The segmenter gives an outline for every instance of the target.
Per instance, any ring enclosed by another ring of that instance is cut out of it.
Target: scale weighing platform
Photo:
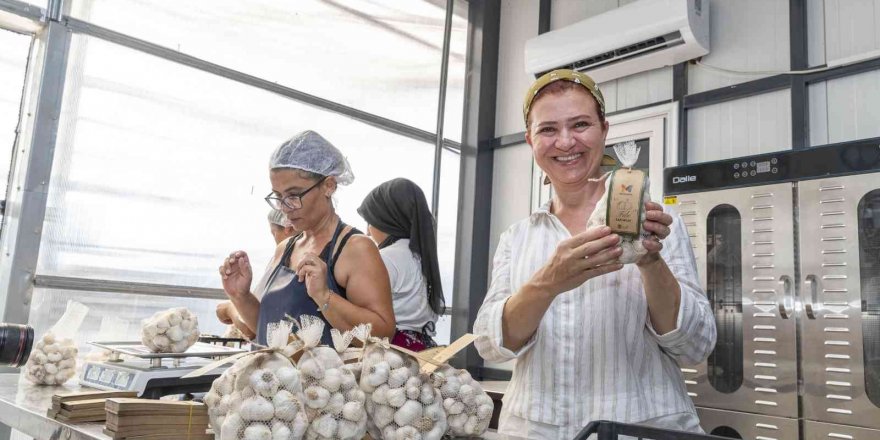
[[[82,369],[81,384],[87,386],[103,390],[118,390],[137,391],[141,398],[157,399],[165,395],[208,392],[213,382],[229,365],[220,367],[200,377],[181,379],[182,376],[211,362],[217,358],[234,355],[246,351],[241,349],[198,342],[183,353],[155,353],[139,342],[91,342],[90,344],[111,352],[107,361],[86,362]]]

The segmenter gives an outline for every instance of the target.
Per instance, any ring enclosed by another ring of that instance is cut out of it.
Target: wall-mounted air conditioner
[[[568,68],[585,72],[597,82],[603,82],[665,66],[669,66],[702,56],[709,52],[709,0],[639,0],[563,28],[540,35],[527,41],[525,48],[526,71],[537,76],[558,68]]]

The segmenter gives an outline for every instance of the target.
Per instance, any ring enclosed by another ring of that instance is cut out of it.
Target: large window
[[[31,37],[0,29],[0,63],[0,231],[2,226],[7,196],[6,196],[10,174],[14,144],[16,140],[19,126],[22,95],[28,61]]]
[[[430,131],[435,130],[446,2],[392,0],[379,2],[363,0],[323,0],[271,1],[201,0],[181,2],[147,2],[136,0],[73,0],[72,16],[103,26],[312,94]],[[460,44],[451,50],[450,59],[463,66],[465,44]],[[452,23],[461,35],[464,31],[467,20],[457,17]]]

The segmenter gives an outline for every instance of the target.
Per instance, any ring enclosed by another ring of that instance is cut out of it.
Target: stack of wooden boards
[[[207,408],[203,403],[184,401],[173,401],[151,400],[131,398],[112,398],[106,400],[106,422],[104,433],[115,440],[214,440],[213,434],[207,434],[209,419],[207,413]]]
[[[68,394],[57,394],[52,396],[52,406],[48,411],[47,416],[56,420],[67,423],[102,422],[106,419],[105,403],[106,399],[115,397],[124,398],[132,398],[137,397],[137,393],[133,391],[88,391]]]
[[[213,434],[207,434],[209,420],[206,407],[203,403],[184,401],[173,401],[138,399],[135,391],[87,391],[68,394],[57,394],[52,397],[52,406],[48,411],[48,417],[67,423],[106,422],[104,433],[115,440],[214,440]]]

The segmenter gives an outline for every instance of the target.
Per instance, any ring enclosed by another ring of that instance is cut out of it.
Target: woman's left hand
[[[643,240],[643,245],[648,252],[635,263],[639,266],[642,266],[651,263],[660,259],[660,252],[663,247],[662,240],[666,238],[671,232],[670,226],[673,220],[672,216],[664,212],[662,206],[654,202],[646,202],[644,207],[646,212],[645,221],[643,225],[644,230],[652,234],[651,239]]]
[[[325,262],[314,253],[306,253],[301,259],[296,267],[296,273],[300,282],[305,282],[308,295],[312,298],[319,308],[329,301],[330,292],[327,286],[327,266]]]

